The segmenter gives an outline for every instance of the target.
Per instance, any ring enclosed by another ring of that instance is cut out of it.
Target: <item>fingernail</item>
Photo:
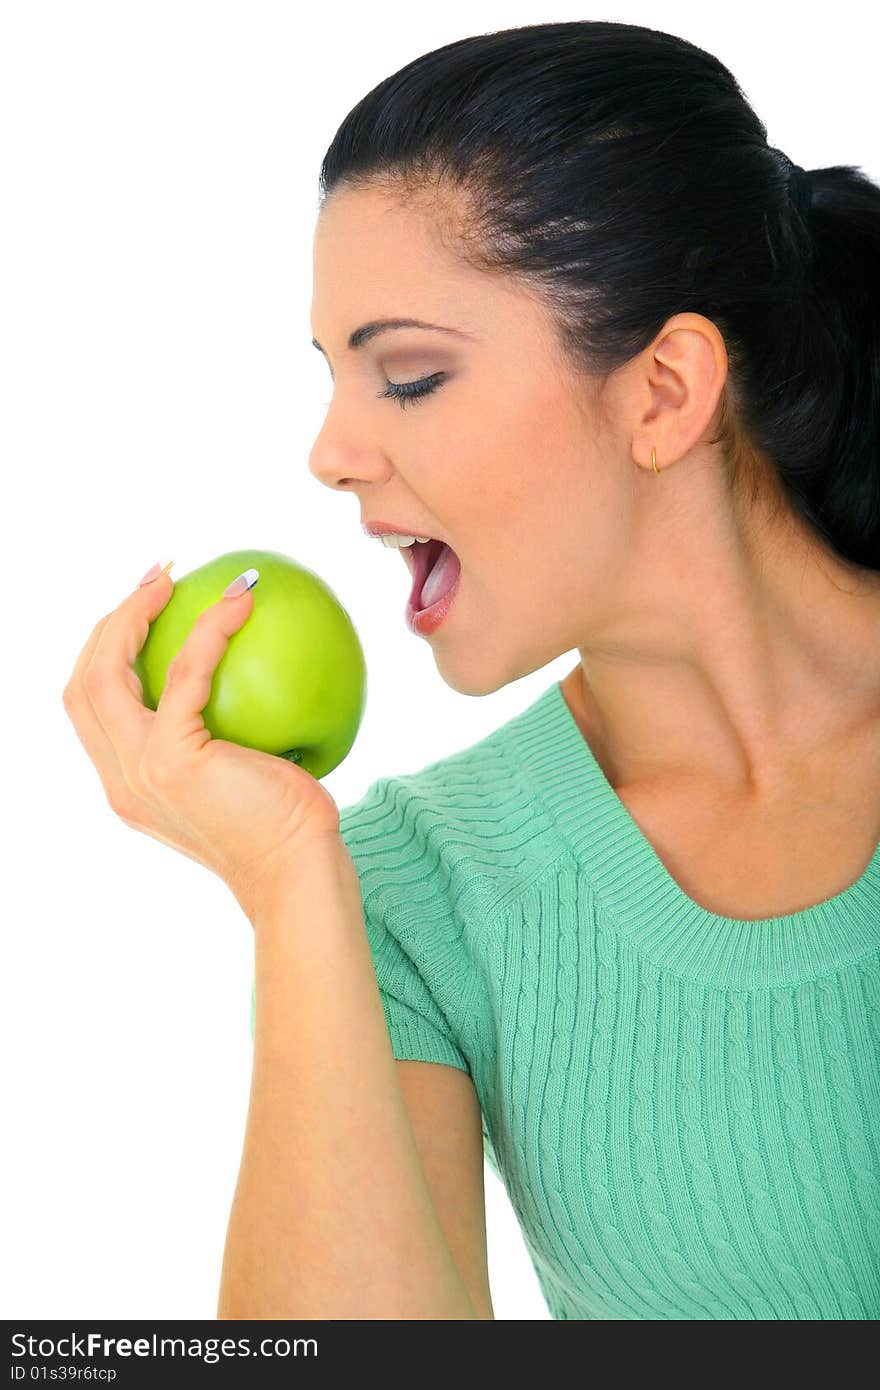
[[[223,592],[223,597],[228,598],[237,596],[251,588],[255,585],[259,577],[259,571],[254,568],[249,568],[229,584]]]
[[[139,582],[138,587],[141,587],[155,580],[162,573],[167,573],[175,562],[170,560],[163,568],[158,561],[149,569]]]

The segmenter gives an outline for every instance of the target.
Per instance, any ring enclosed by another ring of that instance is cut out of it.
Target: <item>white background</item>
[[[128,827],[110,811],[99,779],[62,707],[61,693],[94,622],[124,599],[153,561],[174,559],[177,578],[231,548],[279,549],[321,573],[350,612],[367,655],[369,705],[352,753],[324,782],[341,807],[358,799],[377,776],[415,770],[480,738],[524,708],[575,664],[576,652],[481,700],[454,693],[438,676],[429,642],[409,634],[402,617],[409,586],[400,558],[361,535],[357,501],[323,487],[306,468],[331,390],[328,368],[310,344],[311,256],[321,159],[345,113],[379,81],[421,53],[472,34],[537,22],[598,18],[633,22],[679,34],[714,53],[734,72],[777,145],[803,166],[853,162],[877,179],[876,38],[865,6],[837,3],[830,14],[793,5],[619,4],[459,3],[354,7],[151,0],[147,3],[6,3],[0,11],[0,455],[3,473],[2,537],[4,886],[2,987],[4,1147],[0,1315],[6,1318],[214,1318],[228,1215],[241,1155],[252,1059],[249,1019],[254,933],[225,885],[197,863]],[[490,1274],[497,1319],[549,1317],[503,1185],[485,1168]]]

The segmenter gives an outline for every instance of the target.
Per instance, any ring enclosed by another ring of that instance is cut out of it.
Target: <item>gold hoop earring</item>
[[[655,473],[659,474],[660,470],[657,465],[656,458],[656,448],[652,446],[652,465]]]

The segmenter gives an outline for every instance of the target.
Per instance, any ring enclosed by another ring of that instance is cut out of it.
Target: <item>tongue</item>
[[[442,549],[423,585],[420,602],[422,608],[427,608],[446,595],[452,587],[460,572],[460,563],[456,553],[445,543]]]

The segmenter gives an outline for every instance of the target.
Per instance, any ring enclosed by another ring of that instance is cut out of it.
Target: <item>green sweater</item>
[[[873,1319],[880,1317],[880,844],[859,881],[833,898],[788,916],[752,922],[726,918],[701,908],[681,890],[609,784],[571,714],[557,682],[532,704],[482,741],[411,774],[383,777],[341,815],[341,832],[359,874],[367,930],[394,1056],[452,1065],[471,1075],[482,1107],[485,1159],[507,1190],[552,1319]]]

